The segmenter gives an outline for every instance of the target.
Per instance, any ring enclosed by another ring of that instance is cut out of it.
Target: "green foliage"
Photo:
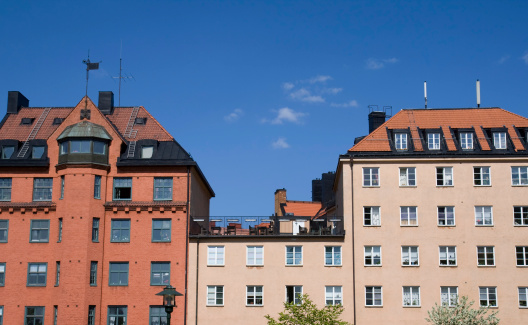
[[[298,305],[294,303],[284,303],[285,312],[280,312],[278,320],[276,320],[269,315],[264,316],[268,321],[267,325],[351,325],[350,323],[338,320],[344,309],[342,305],[326,306],[320,309],[312,301],[307,294],[303,294],[301,299],[302,303]]]
[[[435,303],[431,310],[428,311],[428,317],[426,321],[435,325],[495,325],[499,324],[499,320],[496,316],[498,312],[488,313],[488,308],[481,308],[475,309],[471,308],[475,301],[468,302],[468,297],[462,296],[454,307],[450,307],[445,305],[439,305]]]

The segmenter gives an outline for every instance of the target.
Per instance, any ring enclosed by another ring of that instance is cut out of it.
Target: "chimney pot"
[[[98,107],[102,114],[109,115],[113,114],[114,106],[114,95],[112,91],[99,91]]]

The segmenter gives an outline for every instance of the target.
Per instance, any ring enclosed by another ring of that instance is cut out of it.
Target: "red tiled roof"
[[[475,130],[477,139],[481,146],[482,150],[491,150],[481,128],[501,128],[506,127],[514,145],[516,151],[522,150],[526,150],[512,126],[524,128],[528,127],[528,119],[500,108],[476,108],[474,109],[410,109],[402,110],[371,133],[350,149],[349,152],[386,152],[391,150],[386,129],[406,129],[410,128],[415,151],[424,151],[419,136],[418,129],[441,129],[449,151],[455,151],[456,147],[449,128],[472,128]]]
[[[315,216],[321,208],[322,206],[321,202],[303,201],[288,201],[287,199],[284,209],[285,213],[291,213],[296,216]]]
[[[115,126],[124,138],[129,141],[134,141],[146,139],[152,139],[160,141],[171,141],[175,139],[152,117],[144,107],[140,107],[136,118],[146,118],[147,120],[144,125],[138,124],[134,125],[132,129],[138,131],[134,138],[124,136],[125,131],[133,110],[133,107],[116,107],[114,110],[112,115],[105,115]]]

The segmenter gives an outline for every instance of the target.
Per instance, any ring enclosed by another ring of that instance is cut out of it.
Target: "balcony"
[[[316,218],[312,217],[296,216],[246,217],[211,217],[191,217],[189,228],[189,236],[194,237],[227,236],[235,237],[246,236],[273,236],[277,237],[286,236],[344,236],[343,221],[343,217],[330,217],[326,216]]]

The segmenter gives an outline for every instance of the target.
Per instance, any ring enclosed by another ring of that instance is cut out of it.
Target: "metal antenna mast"
[[[120,56],[119,75],[119,77],[111,77],[114,79],[119,79],[119,83],[118,102],[118,106],[122,106],[120,105],[121,89],[121,80],[126,81],[126,79],[133,79],[135,78],[131,75],[132,76],[122,76],[122,43],[121,41]]]
[[[81,119],[85,118],[90,119],[90,113],[88,109],[87,111],[87,93],[88,89],[89,73],[90,70],[98,70],[99,68],[99,63],[103,61],[94,63],[90,62],[89,55],[89,49],[88,51],[88,58],[85,60],[83,60],[83,63],[86,64],[86,80],[85,101],[85,106],[84,110],[81,111]]]

